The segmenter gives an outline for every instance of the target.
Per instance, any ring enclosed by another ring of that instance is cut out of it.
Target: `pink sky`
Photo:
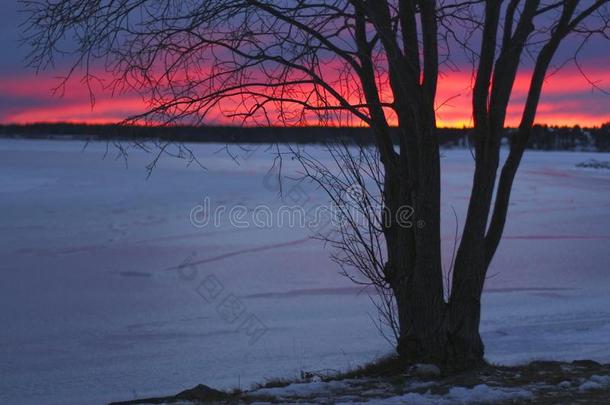
[[[92,107],[89,93],[85,85],[78,80],[72,78],[61,94],[53,93],[53,89],[61,81],[50,75],[34,76],[26,72],[9,77],[0,77],[0,94],[7,99],[17,101],[11,106],[5,106],[0,112],[0,122],[7,123],[59,122],[114,123],[130,115],[145,112],[146,104],[138,94],[133,93],[113,94],[96,86],[95,91],[95,103]],[[599,97],[599,93],[573,65],[563,69],[547,79],[538,111],[537,122],[552,125],[568,125],[595,126],[610,121],[610,96]],[[471,121],[470,97],[471,79],[470,72],[453,72],[443,75],[440,81],[437,103],[441,104],[447,99],[452,98],[438,109],[437,116],[439,126],[468,126]],[[517,79],[513,93],[513,101],[507,117],[507,125],[514,126],[518,124],[522,103],[525,97],[529,81],[528,72],[524,72]],[[587,70],[587,77],[602,86],[610,83],[610,70],[605,67],[598,66]],[[212,111],[207,121],[216,124],[230,124],[235,122],[223,116],[222,111]]]

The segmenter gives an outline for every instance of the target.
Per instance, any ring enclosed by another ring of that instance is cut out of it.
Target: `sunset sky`
[[[21,15],[16,0],[10,0],[3,3],[3,12],[0,16],[0,46],[4,53],[0,61],[0,123],[57,122],[61,121],[99,123],[111,123],[144,111],[146,105],[138,94],[111,94],[98,88],[95,94],[95,104],[92,109],[90,96],[84,85],[76,78],[70,81],[63,91],[53,92],[60,82],[58,76],[65,72],[59,66],[57,70],[44,72],[38,75],[25,67],[24,59],[28,49],[19,45]],[[598,86],[610,92],[610,41],[596,40],[579,57],[580,63],[585,70],[586,79],[574,63],[568,63],[558,72],[547,79],[538,112],[537,122],[552,125],[569,125],[594,126],[610,121],[610,95],[593,87],[587,78]],[[460,66],[460,72],[444,72],[439,85],[438,105],[449,99],[438,111],[438,122],[440,126],[461,126],[470,124],[470,97],[471,75],[470,66]],[[524,99],[529,79],[528,72],[526,68],[518,78],[507,120],[508,125],[517,125],[521,103]],[[209,124],[228,124],[232,122],[216,112],[207,119]],[[567,43],[557,59],[557,64],[566,61],[571,54],[573,44]]]

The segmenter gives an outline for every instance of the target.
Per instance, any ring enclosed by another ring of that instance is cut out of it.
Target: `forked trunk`
[[[484,346],[479,331],[481,307],[480,300],[475,291],[438,306],[426,306],[421,296],[413,295],[406,289],[396,293],[400,333],[397,349],[400,356],[408,363],[431,363],[439,365],[446,369],[455,370],[469,369],[483,364]]]
[[[410,226],[394,222],[385,232],[388,254],[388,262],[386,272],[396,299],[399,328],[398,353],[407,363],[434,363],[449,369],[464,369],[478,366],[483,362],[484,348],[479,332],[480,314],[480,300],[487,263],[484,251],[484,239],[482,235],[464,235],[455,269],[452,294],[448,304],[444,297],[441,252],[440,217],[440,166],[432,145],[420,145],[422,153],[429,155],[417,169],[417,178],[406,176],[386,176],[386,205],[394,215],[405,204],[413,205],[414,217]]]
[[[433,294],[431,288],[423,288],[414,283],[407,284],[394,290],[397,304],[399,326],[400,326],[397,350],[406,363],[431,363],[439,365],[446,369],[455,370],[461,370],[475,367],[483,364],[484,346],[479,331],[481,307],[480,299],[481,291],[476,283],[462,283],[462,294],[454,294],[450,302],[446,303]],[[429,268],[421,274],[429,274],[433,272],[433,267]]]

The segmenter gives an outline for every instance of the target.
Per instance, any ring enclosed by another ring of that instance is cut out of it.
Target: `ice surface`
[[[193,145],[193,149],[206,170],[177,159],[164,158],[147,181],[145,166],[155,157],[132,149],[126,162],[105,144],[68,141],[0,140],[0,352],[0,403],[94,403],[171,394],[201,383],[218,388],[246,387],[273,377],[294,378],[304,371],[348,369],[392,350],[371,322],[376,315],[366,294],[340,275],[320,242],[307,239],[309,231],[302,228],[233,228],[225,221],[217,227],[196,228],[189,220],[191,209],[209,196],[212,206],[242,204],[251,209],[263,203],[275,209],[283,204],[318,204],[327,201],[321,191],[286,183],[282,203],[273,176],[266,175],[273,163],[273,151],[264,146],[231,149],[238,165],[217,145]],[[482,330],[488,360],[509,365],[535,359],[590,359],[610,362],[610,171],[578,169],[575,164],[589,159],[610,160],[606,154],[555,152],[528,152],[516,180],[505,237],[494,260],[483,299]],[[443,228],[445,263],[450,264],[455,225],[452,207],[463,225],[473,163],[469,151],[452,150],[443,152]],[[255,342],[239,324],[250,315],[266,326],[266,332]],[[238,321],[217,308],[230,301],[242,314]],[[215,299],[201,284],[205,281],[222,289]],[[284,169],[294,171],[294,162],[286,159]],[[180,267],[184,262],[199,264]],[[312,151],[324,159],[322,151]]]

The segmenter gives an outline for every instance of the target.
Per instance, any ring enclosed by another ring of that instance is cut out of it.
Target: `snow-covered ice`
[[[276,185],[268,174],[274,152],[261,145],[257,150],[232,148],[239,165],[220,150],[224,145],[192,145],[205,170],[174,158],[163,158],[147,181],[145,168],[154,156],[132,149],[126,163],[111,146],[106,155],[106,144],[75,141],[4,140],[0,140],[0,371],[0,403],[94,403],[171,394],[200,383],[219,388],[244,387],[276,377],[294,378],[304,371],[345,369],[367,362],[391,350],[370,320],[375,314],[367,296],[338,273],[320,242],[308,239],[309,230],[294,227],[234,228],[223,222],[217,227],[194,227],[189,213],[208,196],[213,206],[245,206],[324,203],[325,195],[306,186],[286,185],[284,203],[278,199]],[[488,360],[509,365],[535,359],[589,359],[610,362],[610,171],[577,168],[575,164],[591,159],[610,160],[607,154],[556,152],[528,152],[517,179],[504,240],[492,265],[483,300],[482,331]],[[443,151],[443,206],[445,263],[449,265],[455,227],[452,206],[463,223],[473,164],[468,150]],[[260,322],[267,329],[257,341],[240,323],[246,318]],[[237,319],[223,311],[228,302],[241,318]],[[285,161],[285,170],[292,170],[294,163]]]

